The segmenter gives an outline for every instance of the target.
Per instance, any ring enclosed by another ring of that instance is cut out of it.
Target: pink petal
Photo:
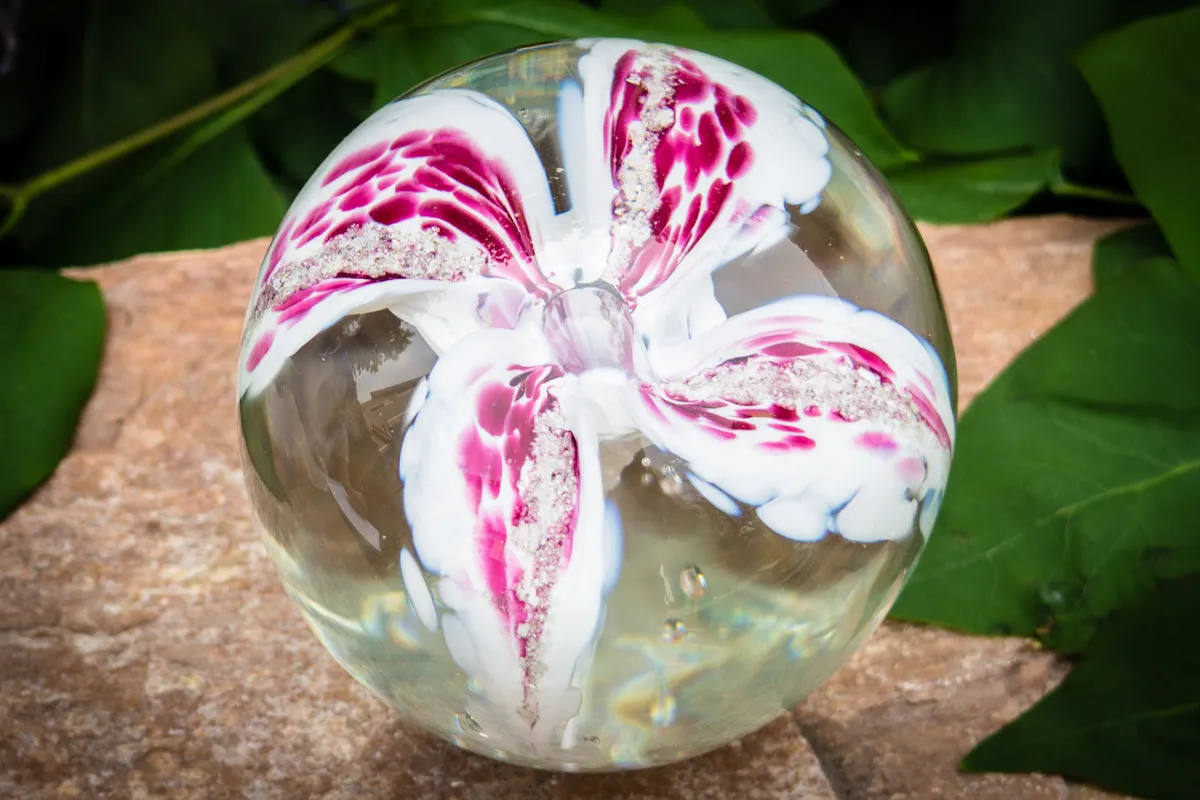
[[[612,187],[612,247],[606,277],[635,304],[673,284],[707,280],[710,272],[771,233],[764,221],[780,222],[780,217],[762,213],[764,208],[807,205],[816,199],[831,176],[824,137],[800,101],[777,86],[724,61],[682,49],[612,39],[595,43],[581,65],[591,124],[603,124],[602,155]]]
[[[948,474],[954,423],[945,371],[933,350],[893,320],[834,298],[810,296],[792,299],[733,317],[701,338],[651,353],[666,383],[642,385],[640,427],[660,447],[681,457],[702,483],[697,490],[710,499],[714,488],[739,505],[753,507],[761,520],[782,535],[799,540],[814,541],[832,531],[857,542],[902,538],[918,526],[926,533],[932,517],[918,521],[918,501],[931,492],[940,497]]]
[[[403,280],[450,284],[495,278],[533,296],[547,296],[556,289],[539,272],[534,255],[554,214],[546,176],[528,135],[511,113],[485,95],[458,90],[449,90],[390,104],[354,131],[330,156],[295,201],[265,259],[248,322],[248,348],[289,346],[292,350],[273,360],[260,353],[255,363],[280,364],[304,343],[295,336],[269,336],[276,326],[292,327],[311,314],[321,319],[316,331],[335,321],[325,304],[338,297],[338,314],[355,313],[357,301],[345,298],[378,283]],[[380,294],[362,295],[363,302],[379,303]]]
[[[600,618],[603,577],[603,502],[596,434],[573,406],[567,389],[572,379],[553,363],[547,344],[534,332],[493,330],[466,337],[438,361],[429,378],[428,393],[403,443],[401,461],[405,506],[414,537],[415,549],[424,568],[438,577],[438,593],[458,622],[445,632],[461,667],[480,685],[499,726],[523,719],[526,736],[534,727],[550,733],[578,712],[578,699],[571,688],[577,663],[590,642]]]

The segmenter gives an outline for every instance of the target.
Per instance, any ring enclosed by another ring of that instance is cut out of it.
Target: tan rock
[[[1092,287],[1090,260],[1094,240],[1124,224],[1058,216],[1003,221],[986,226],[919,226],[930,253],[949,317],[958,363],[960,409],[965,407],[1007,363],[1089,294]]]
[[[1101,797],[1054,777],[959,776],[954,765],[970,746],[1036,701],[1064,673],[1057,661],[1023,641],[978,639],[913,627],[886,625],[844,669],[797,711],[731,747],[675,767],[611,776],[554,775],[513,768],[476,757],[406,727],[335,664],[286,600],[250,521],[237,456],[233,400],[235,356],[245,304],[265,241],[210,252],[147,256],[88,272],[104,288],[112,328],[100,383],[83,419],[74,449],[50,482],[0,527],[0,797],[507,798],[1034,798]],[[963,399],[971,398],[1004,363],[1087,294],[1090,243],[1110,225],[1060,218],[967,228],[924,228],[945,294],[958,349]]]

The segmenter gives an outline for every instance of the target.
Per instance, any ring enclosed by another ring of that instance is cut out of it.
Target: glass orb
[[[955,382],[951,341],[927,252],[880,176],[846,137],[800,100],[754,73],[701,53],[625,40],[598,39],[519,49],[456,69],[409,92],[362,123],[325,161],[291,206],[266,256],[247,315],[238,387],[247,481],[256,517],[285,586],[326,647],[347,670],[408,720],[475,752],[533,767],[581,771],[645,767],[693,756],[753,731],[802,700],[843,662],[886,614],[932,528],[951,463]]]

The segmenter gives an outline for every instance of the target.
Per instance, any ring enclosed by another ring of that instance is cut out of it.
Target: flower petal
[[[469,713],[489,731],[501,729],[546,745],[579,710],[576,669],[592,642],[601,618],[606,553],[614,557],[604,507],[596,432],[585,407],[573,401],[572,381],[553,361],[548,346],[534,330],[484,331],[465,337],[437,362],[429,377],[428,392],[402,445],[400,468],[407,514],[421,566],[436,576],[437,593],[455,622],[443,625],[451,652],[478,690],[481,705]]]
[[[607,182],[612,218],[612,243],[605,276],[645,317],[684,313],[692,336],[725,318],[712,296],[711,271],[767,239],[778,237],[789,221],[784,206],[812,208],[831,175],[827,143],[815,115],[795,97],[773,83],[722,60],[681,49],[626,40],[598,40],[581,62],[588,132],[594,131],[588,185]],[[592,189],[588,207],[599,206]]]
[[[858,543],[903,538],[918,526],[927,536],[934,512],[918,514],[941,496],[948,474],[954,427],[947,377],[938,357],[926,343],[889,318],[831,297],[808,296],[794,298],[735,316],[703,337],[652,352],[657,371],[668,378],[664,385],[643,384],[639,399],[642,431],[661,448],[682,458],[699,483],[693,482],[699,494],[720,507],[732,503],[753,507],[762,523],[788,538],[811,542],[833,532]]]
[[[276,308],[267,310],[245,334],[239,372],[239,394],[255,394],[265,389],[288,360],[316,335],[346,316],[387,309],[417,329],[436,354],[444,353],[464,333],[492,326],[511,327],[526,296],[520,288],[506,281],[482,278],[452,283],[420,279],[393,279],[338,278],[325,281],[294,294]]]
[[[534,296],[546,296],[557,289],[540,274],[534,255],[542,243],[544,229],[553,223],[553,206],[545,173],[527,132],[504,107],[482,94],[461,90],[446,90],[397,102],[383,108],[352,133],[328,158],[297,198],[266,256],[248,320],[244,372],[261,385],[262,362],[275,369],[314,335],[344,315],[372,307],[386,307],[388,297],[426,294],[441,285],[477,280],[509,283]],[[421,281],[420,288],[378,290],[377,284],[392,281]],[[435,339],[414,319],[422,334]]]

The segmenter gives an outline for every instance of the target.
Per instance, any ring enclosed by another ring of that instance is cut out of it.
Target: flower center
[[[593,369],[616,368],[628,373],[633,373],[634,330],[628,304],[615,290],[605,283],[576,286],[557,294],[547,302],[543,312],[543,332],[563,369],[570,373],[581,373]]]

